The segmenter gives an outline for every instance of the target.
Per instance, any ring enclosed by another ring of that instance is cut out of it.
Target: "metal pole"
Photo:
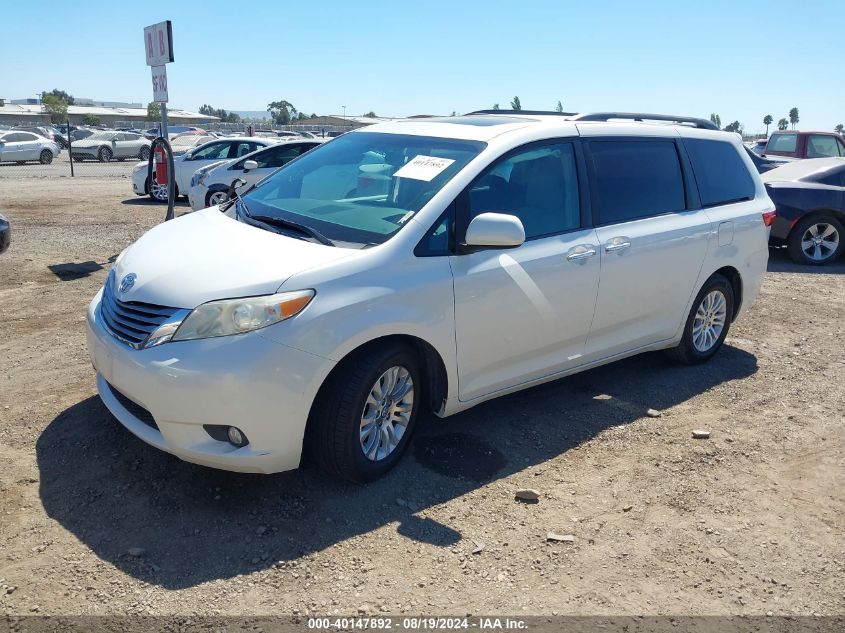
[[[161,103],[160,105],[162,128],[162,137],[169,140],[168,131],[168,124],[167,107],[166,103]]]
[[[72,150],[72,143],[70,126],[69,119],[67,119],[66,124],[68,144],[68,155],[70,164],[71,176],[74,177],[74,170]]]

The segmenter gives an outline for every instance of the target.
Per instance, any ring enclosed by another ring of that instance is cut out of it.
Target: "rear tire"
[[[832,263],[839,257],[845,246],[845,229],[840,221],[833,216],[824,214],[808,217],[801,220],[792,230],[787,239],[787,249],[791,259],[798,264],[821,266]]]
[[[141,161],[148,161],[150,156],[150,148],[146,146],[145,146],[141,148],[141,149],[138,156]]]
[[[423,384],[417,356],[409,346],[395,342],[365,348],[342,362],[329,377],[317,394],[312,408],[307,437],[308,448],[321,468],[330,473],[354,482],[363,483],[380,477],[396,465],[410,442],[415,426],[423,396]]]
[[[668,356],[678,362],[690,365],[705,362],[714,356],[721,347],[728,333],[734,309],[734,290],[728,279],[719,274],[714,274],[704,284],[696,297],[684,326],[684,334],[678,346],[665,351]]]

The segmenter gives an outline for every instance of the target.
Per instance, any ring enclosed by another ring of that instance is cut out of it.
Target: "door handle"
[[[572,252],[567,255],[567,261],[574,261],[583,260],[592,257],[596,254],[596,250],[593,248],[588,248],[588,249],[577,251]]]
[[[632,242],[624,240],[624,238],[615,238],[605,245],[605,252],[609,253],[622,251],[626,249],[630,248]]]

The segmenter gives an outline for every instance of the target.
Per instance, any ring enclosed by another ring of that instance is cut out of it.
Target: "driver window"
[[[214,143],[194,152],[192,156],[192,160],[219,160],[228,158],[228,155],[230,143],[226,142],[219,143]]]
[[[469,220],[484,212],[504,213],[519,217],[525,229],[526,240],[566,232],[580,227],[580,209],[577,173],[573,143],[556,143],[539,147],[535,146],[511,154],[495,163],[479,176],[469,190]]]

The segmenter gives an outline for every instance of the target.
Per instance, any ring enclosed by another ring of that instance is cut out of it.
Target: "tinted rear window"
[[[684,210],[686,206],[682,173],[675,143],[668,140],[645,140],[641,141],[591,141],[589,145],[593,167],[598,220],[600,224],[615,223]]]
[[[733,145],[729,142],[699,139],[685,139],[684,143],[689,154],[700,195],[702,206],[706,207],[752,199],[756,196],[754,182],[744,162]]]
[[[766,151],[772,151],[790,153],[794,153],[797,148],[797,134],[773,134],[770,139],[766,147]]]

